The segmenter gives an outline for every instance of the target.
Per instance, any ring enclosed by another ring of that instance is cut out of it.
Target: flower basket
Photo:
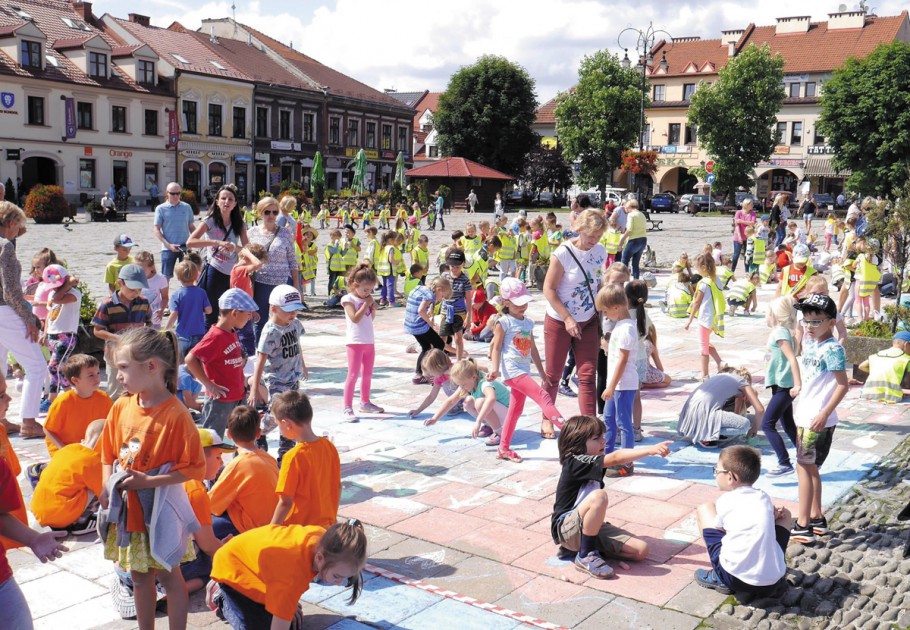
[[[49,224],[62,223],[64,217],[69,215],[70,207],[61,187],[40,184],[33,187],[26,198],[24,211],[27,217],[32,219],[39,224]]]

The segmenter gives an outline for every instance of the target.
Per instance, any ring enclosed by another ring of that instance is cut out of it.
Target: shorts
[[[601,527],[597,536],[597,550],[605,556],[618,557],[624,544],[633,537],[630,533],[613,525],[606,521]],[[557,531],[560,545],[572,551],[578,551],[581,545],[582,517],[576,508],[561,517]]]
[[[442,338],[453,336],[457,333],[463,331],[464,323],[463,314],[455,314],[451,323],[447,322],[444,318],[440,326],[439,334]]]
[[[759,586],[747,584],[729,573],[720,564],[720,553],[723,539],[726,534],[724,530],[712,528],[705,528],[702,533],[712,566],[720,581],[734,591],[752,593],[758,595],[768,595],[774,592],[785,578],[783,575],[778,582],[768,585]],[[790,533],[785,527],[775,526],[776,541],[784,553],[789,542]]]
[[[733,298],[728,298],[727,300],[727,304],[732,306],[739,307],[746,305],[746,301],[741,300]]]
[[[698,325],[700,338],[700,352],[701,356],[709,356],[710,352],[710,336],[713,329]]]
[[[813,465],[820,467],[826,459],[830,451],[834,433],[836,426],[824,428],[821,432],[812,431],[809,427],[797,427],[797,464],[802,465]]]

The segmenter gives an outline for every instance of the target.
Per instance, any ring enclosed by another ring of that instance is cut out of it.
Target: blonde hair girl
[[[695,257],[694,266],[702,277],[696,287],[696,292],[693,298],[689,317],[684,330],[688,330],[693,320],[697,317],[700,335],[702,380],[707,380],[709,373],[709,356],[714,359],[719,371],[721,367],[721,359],[714,345],[710,343],[710,337],[712,330],[721,337],[724,333],[723,321],[726,305],[722,291],[717,281],[715,264],[711,254],[702,253]]]
[[[791,442],[796,447],[797,434],[793,416],[793,400],[799,393],[801,385],[799,365],[796,356],[796,347],[793,334],[796,322],[796,313],[791,296],[782,296],[775,299],[770,303],[766,319],[768,326],[772,329],[767,344],[769,355],[767,365],[765,383],[772,390],[772,396],[766,407],[761,427],[778,459],[778,467],[765,473],[768,477],[776,477],[792,473],[793,469],[786,446],[777,430],[776,426],[779,421]]]

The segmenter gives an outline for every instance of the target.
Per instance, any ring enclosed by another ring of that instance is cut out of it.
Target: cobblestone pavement
[[[370,557],[364,596],[352,607],[338,589],[313,585],[302,600],[309,628],[527,628],[538,627],[694,629],[698,627],[907,627],[910,623],[910,561],[901,558],[904,532],[893,519],[910,492],[906,484],[910,419],[905,404],[883,405],[860,400],[854,387],[840,407],[841,422],[822,473],[825,504],[834,530],[827,542],[789,548],[790,588],[777,599],[739,602],[695,585],[692,572],[709,564],[696,529],[694,506],[719,497],[711,471],[718,453],[677,439],[674,419],[689,393],[697,386],[696,337],[654,308],[649,311],[660,333],[660,357],[675,381],[668,389],[643,391],[645,445],[674,439],[671,457],[642,459],[633,477],[607,481],[610,503],[607,518],[650,543],[650,557],[607,581],[594,580],[558,559],[548,531],[558,469],[556,443],[539,438],[539,410],[528,402],[512,445],[526,460],[519,465],[495,460],[493,450],[471,439],[468,416],[446,418],[431,429],[405,414],[425,396],[428,388],[409,384],[416,357],[405,350],[412,339],[401,331],[402,309],[381,310],[376,320],[377,356],[372,399],[387,411],[353,425],[341,423],[341,389],[346,369],[343,319],[337,312],[306,320],[305,350],[311,378],[304,386],[314,403],[316,431],[330,433],[341,453],[343,485],[340,514],[369,523]],[[39,628],[136,628],[135,622],[118,620],[107,592],[113,573],[96,540],[86,535],[60,561],[42,566],[29,552],[14,550],[9,555]],[[61,226],[32,226],[19,245],[23,261],[42,243],[50,243],[99,290],[102,265],[110,258],[113,236],[125,230],[141,244],[151,241],[151,215],[139,213],[126,224],[78,225],[68,234]],[[670,215],[662,232],[648,233],[661,261],[671,259],[684,247],[692,254],[705,240],[729,242],[729,220]],[[762,379],[767,332],[763,316],[733,317],[717,347],[724,361],[749,367],[765,400]],[[796,476],[759,480],[776,504],[796,508]],[[23,466],[48,459],[43,442],[11,439]],[[224,627],[195,595],[189,627]],[[762,450],[765,470],[777,464],[764,438],[748,440]],[[539,323],[543,318],[543,298],[537,294],[528,314]],[[560,397],[557,404],[565,415],[577,412],[576,400]],[[471,355],[485,362],[486,345],[468,343]],[[761,288],[760,300],[767,303],[774,289]],[[429,232],[437,244],[449,233]],[[456,215],[449,226],[461,226],[466,218]],[[663,293],[657,288],[650,297],[653,304]],[[15,400],[9,416],[19,417]],[[28,501],[31,489],[21,480]]]

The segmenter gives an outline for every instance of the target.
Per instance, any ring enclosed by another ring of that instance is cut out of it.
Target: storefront
[[[755,170],[756,190],[756,196],[761,199],[766,199],[774,192],[785,191],[790,193],[792,200],[796,198],[800,183],[805,179],[804,169],[805,161],[799,158],[773,158],[768,162],[758,163]]]
[[[180,181],[183,188],[193,191],[200,204],[209,205],[222,186],[232,183],[238,188],[238,203],[245,204],[251,199],[249,187],[249,172],[253,157],[248,153],[249,148],[240,146],[228,148],[232,150],[219,150],[227,147],[218,146],[219,151],[188,147],[192,144],[214,146],[209,143],[181,142],[181,147],[188,146],[179,150],[179,162]]]
[[[833,148],[823,145],[817,145],[808,147],[809,156],[806,162],[805,175],[811,180],[811,189],[813,193],[826,193],[835,198],[845,190],[846,179],[851,175],[851,171],[839,171],[834,168],[831,161],[834,153]]]

